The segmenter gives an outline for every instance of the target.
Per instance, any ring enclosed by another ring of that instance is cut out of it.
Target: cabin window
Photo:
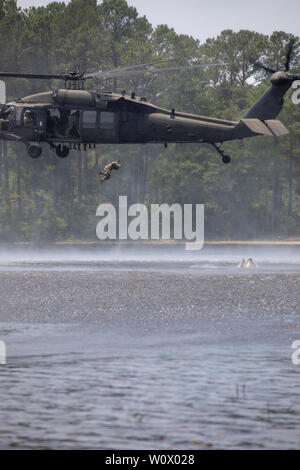
[[[100,119],[100,128],[105,129],[113,129],[114,127],[114,113],[112,112],[101,112]]]
[[[97,113],[96,111],[83,111],[82,116],[82,127],[85,128],[94,128],[96,127],[96,123]]]

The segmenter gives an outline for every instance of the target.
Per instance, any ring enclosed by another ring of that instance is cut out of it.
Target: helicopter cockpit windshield
[[[0,109],[0,130],[6,131],[9,130],[10,124],[10,120],[14,113],[14,108],[13,106],[3,105]]]

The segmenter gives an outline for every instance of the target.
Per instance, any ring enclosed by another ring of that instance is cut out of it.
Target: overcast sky
[[[210,37],[217,36],[223,29],[232,29],[236,31],[243,29],[247,29],[269,34],[276,30],[281,30],[298,35],[300,34],[299,18],[300,14],[300,0],[294,0],[205,0],[127,0],[129,4],[136,7],[140,15],[145,15],[152,25],[165,24],[175,29],[177,33],[189,34],[203,41]],[[19,6],[24,7],[50,4],[50,0],[18,0]]]

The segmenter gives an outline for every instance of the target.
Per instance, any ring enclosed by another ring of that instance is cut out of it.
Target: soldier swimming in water
[[[253,260],[252,258],[248,258],[247,260],[246,267],[255,268],[256,266],[256,265]]]
[[[253,268],[257,267],[256,266],[256,265],[253,260],[252,258],[248,258],[246,262],[245,263],[245,259],[243,257],[241,264],[240,262],[239,268],[245,268],[243,267],[250,268],[248,267]]]
[[[120,168],[121,164],[120,165],[120,160],[116,160],[118,161],[114,161],[106,165],[98,174],[104,175],[104,178],[101,178],[100,181],[102,183],[106,180],[110,179],[111,175],[111,172],[114,168],[114,170],[118,170]]]

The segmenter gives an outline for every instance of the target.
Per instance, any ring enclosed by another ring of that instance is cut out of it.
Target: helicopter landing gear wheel
[[[42,149],[40,145],[36,144],[30,144],[27,146],[27,150],[30,157],[35,159],[40,157],[42,152]]]
[[[66,146],[61,144],[57,146],[56,147],[56,155],[61,158],[66,158],[68,156],[69,152],[69,148]]]
[[[230,163],[231,159],[228,155],[224,155],[222,158],[223,163],[226,164]]]

